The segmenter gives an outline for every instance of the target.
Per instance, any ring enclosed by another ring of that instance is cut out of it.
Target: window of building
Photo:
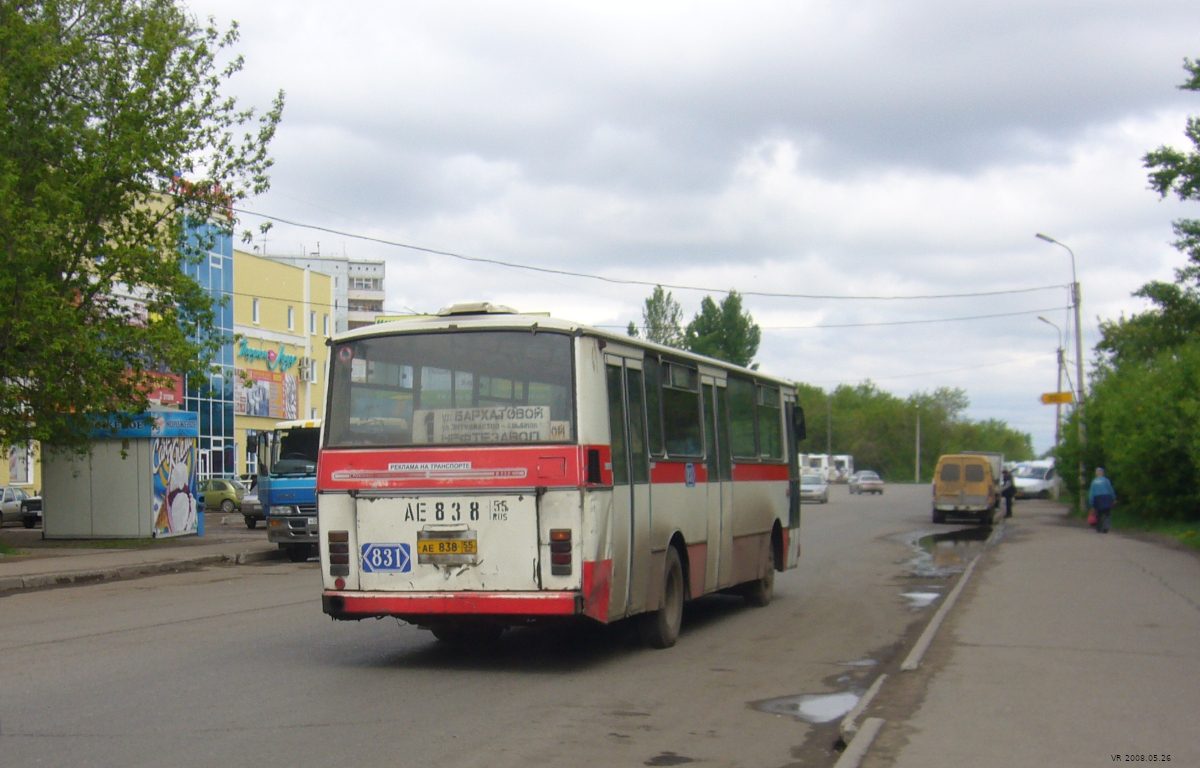
[[[294,307],[290,306],[287,309],[287,326],[288,330],[294,330]]]
[[[330,335],[330,320],[328,314],[323,314],[323,335],[328,336]]]
[[[350,299],[348,302],[348,307],[350,311],[365,312],[382,312],[382,301],[378,300],[372,300]]]
[[[314,311],[310,311],[309,334],[316,334],[316,319],[317,313]]]
[[[350,281],[350,290],[364,290],[377,291],[382,290],[382,282],[380,278],[358,277],[353,277]]]
[[[256,324],[260,323],[260,300],[257,298],[253,298],[252,303],[252,322]]]

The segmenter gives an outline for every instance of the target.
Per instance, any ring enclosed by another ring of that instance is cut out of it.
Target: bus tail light
[[[552,529],[550,533],[551,575],[568,576],[572,574],[572,533],[570,529]]]
[[[348,531],[329,531],[327,535],[327,543],[330,565],[329,576],[349,576],[349,554]]]

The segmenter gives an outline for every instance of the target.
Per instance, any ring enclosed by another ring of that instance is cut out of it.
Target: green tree
[[[283,91],[263,115],[242,107],[222,89],[243,63],[230,53],[237,38],[237,24],[222,32],[210,21],[203,26],[172,0],[17,0],[0,6],[0,295],[6,296],[0,311],[0,443],[38,440],[80,448],[94,416],[146,410],[146,387],[160,371],[203,375],[222,340],[213,333],[213,299],[182,271],[182,263],[199,263],[216,235],[233,233],[232,205],[269,187],[267,148],[282,113]]]
[[[809,384],[797,384],[798,403],[805,409],[809,437],[800,450],[810,453],[824,453],[831,433],[833,454],[853,454],[856,468],[875,470],[888,480],[908,481],[914,477],[916,442],[916,421],[919,413],[921,424],[921,478],[930,481],[939,455],[966,450],[1002,451],[1008,459],[1020,461],[1034,457],[1031,435],[1013,429],[1000,420],[971,421],[962,414],[970,404],[966,392],[960,388],[941,387],[931,392],[917,392],[903,400],[868,380],[855,385],[839,385],[831,394]]]
[[[1078,412],[1070,414],[1057,454],[1061,467],[1077,466],[1081,459],[1089,471],[1098,466],[1106,467],[1126,508],[1145,518],[1200,520],[1200,444],[1195,427],[1200,412],[1200,300],[1200,220],[1181,219],[1174,222],[1175,247],[1188,258],[1184,267],[1177,269],[1174,283],[1155,281],[1142,286],[1134,295],[1148,299],[1152,306],[1145,312],[1101,323],[1101,339],[1096,348],[1097,358],[1084,420],[1089,442],[1085,451],[1076,439]],[[1163,198],[1172,193],[1181,200],[1200,200],[1200,118],[1191,116],[1184,131],[1193,148],[1187,151],[1163,146],[1144,155],[1151,188]],[[1200,92],[1200,61],[1183,60],[1189,77],[1179,88]],[[1065,484],[1072,495],[1084,493],[1074,472],[1063,472]]]
[[[718,305],[709,295],[702,300],[700,310],[686,328],[684,336],[685,347],[694,352],[734,363],[738,365],[750,367],[761,341],[761,331],[748,311],[743,310],[741,295],[736,291],[731,291]]]
[[[666,292],[661,285],[657,285],[650,296],[645,299],[642,313],[645,336],[648,340],[668,346],[684,348],[684,336],[682,327],[683,313],[679,302],[675,300],[671,292]],[[628,335],[635,337],[641,336],[637,327],[631,320],[627,330]]]

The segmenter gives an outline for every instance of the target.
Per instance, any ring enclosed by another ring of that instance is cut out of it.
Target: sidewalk
[[[31,538],[31,546],[21,549],[30,554],[14,556],[0,556],[0,597],[18,591],[120,579],[224,563],[241,564],[282,558],[284,554],[276,544],[267,542],[265,531],[260,529],[256,532],[245,530],[239,514],[227,525],[221,526],[222,515],[210,513],[206,517],[206,535],[154,541],[154,546],[142,548],[106,549],[67,546],[48,548]],[[14,533],[14,529],[4,528],[5,533]]]
[[[934,642],[923,665],[931,676],[923,702],[907,721],[886,723],[862,766],[924,767],[928,766],[1097,765],[1118,762],[1167,762],[1174,765],[1200,765],[1197,717],[1200,710],[1200,561],[1196,553],[1112,533],[1104,535],[1066,520],[1060,509],[1047,504],[1022,516],[1020,503],[1001,540],[988,553]]]

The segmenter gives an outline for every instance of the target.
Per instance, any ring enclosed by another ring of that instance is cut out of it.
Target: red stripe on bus
[[[326,449],[321,452],[318,464],[318,491],[391,488],[494,488],[544,486],[551,487],[579,487],[582,481],[581,470],[586,461],[583,447],[554,445],[457,448],[384,449],[380,448],[348,449]]]
[[[703,460],[689,462],[679,461],[667,461],[656,459],[650,471],[651,482],[657,484],[686,483],[686,467],[688,463],[694,464],[695,478],[695,483],[707,483],[707,470]]]
[[[608,559],[600,561],[583,561],[582,590],[584,597],[584,614],[602,622],[607,622],[611,586],[612,568],[612,559]]]
[[[452,592],[440,593],[361,593],[327,591],[324,596],[342,598],[342,613],[350,615],[374,616],[381,615],[406,616],[435,615],[468,615],[523,616],[576,615],[578,592],[500,593]]]
[[[735,463],[733,469],[733,478],[735,482],[744,481],[785,481],[789,480],[787,464],[741,464]]]
[[[707,543],[700,543],[687,546],[689,574],[690,597],[698,597],[704,594],[705,579],[707,562]]]

